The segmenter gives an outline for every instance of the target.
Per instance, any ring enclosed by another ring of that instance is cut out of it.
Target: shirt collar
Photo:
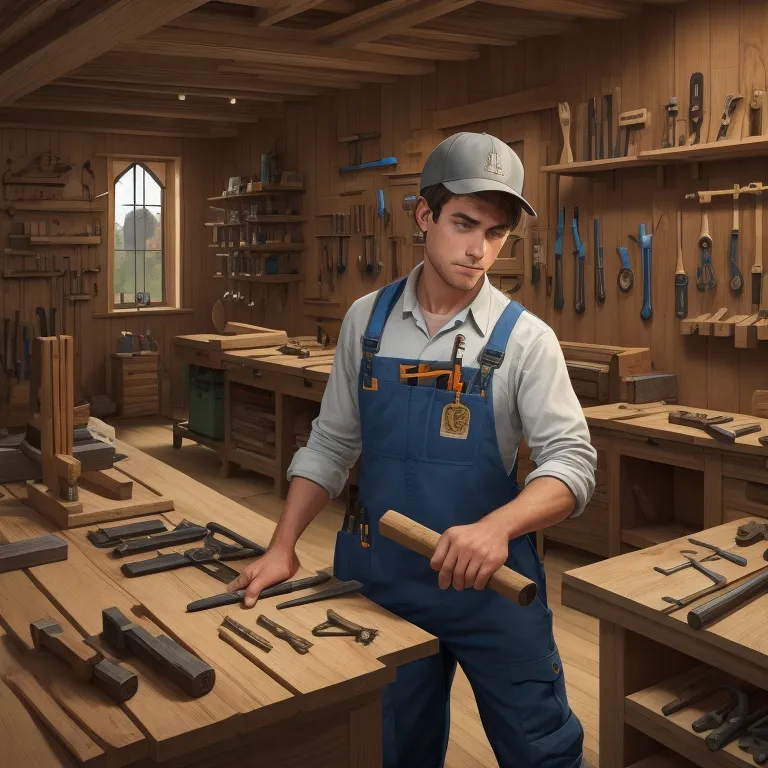
[[[485,337],[489,331],[489,327],[491,303],[491,286],[488,277],[483,275],[483,286],[478,294],[471,304],[456,315],[456,324],[462,324],[470,314],[478,332]],[[416,286],[423,267],[423,261],[409,273],[403,295],[403,315],[420,316],[418,301],[416,293]]]

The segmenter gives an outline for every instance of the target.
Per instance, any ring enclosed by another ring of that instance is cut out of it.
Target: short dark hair
[[[422,188],[420,195],[424,197],[432,213],[433,220],[437,221],[444,205],[452,199],[458,197],[475,197],[495,206],[502,212],[509,223],[509,229],[514,230],[519,223],[523,211],[521,202],[508,193],[493,190],[461,195],[457,195],[446,188],[443,183]]]

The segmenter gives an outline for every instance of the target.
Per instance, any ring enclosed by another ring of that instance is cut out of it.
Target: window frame
[[[107,264],[107,288],[105,292],[107,301],[107,313],[111,315],[132,314],[144,312],[181,309],[181,263],[180,259],[181,239],[181,158],[173,156],[159,156],[135,154],[107,154],[107,169],[109,186]],[[151,298],[150,308],[139,307],[135,304],[117,304],[115,300],[114,282],[115,262],[115,183],[132,165],[143,166],[159,182],[163,191],[162,221],[163,269],[163,281],[164,295],[160,301]]]

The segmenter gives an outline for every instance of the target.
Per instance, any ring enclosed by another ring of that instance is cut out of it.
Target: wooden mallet
[[[433,556],[440,537],[438,533],[393,510],[389,510],[382,517],[379,523],[379,531],[381,535],[398,543],[410,550],[429,559]],[[527,606],[533,602],[537,594],[537,584],[506,566],[502,566],[489,578],[488,587],[521,606]]]

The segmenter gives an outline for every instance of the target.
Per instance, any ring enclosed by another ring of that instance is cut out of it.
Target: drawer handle
[[[768,504],[768,486],[761,484],[747,481],[745,491],[745,498],[752,502],[760,504]]]
[[[303,379],[304,387],[307,388],[312,388],[314,383],[310,380],[305,378]]]
[[[661,444],[659,442],[652,438],[647,438],[647,444],[651,446],[657,447]]]
[[[257,370],[253,369],[255,370],[252,370],[252,376],[255,378],[261,378],[262,376],[261,371]]]
[[[204,350],[197,350],[194,352],[194,356],[199,357],[203,357],[207,358],[208,356],[208,352]]]

